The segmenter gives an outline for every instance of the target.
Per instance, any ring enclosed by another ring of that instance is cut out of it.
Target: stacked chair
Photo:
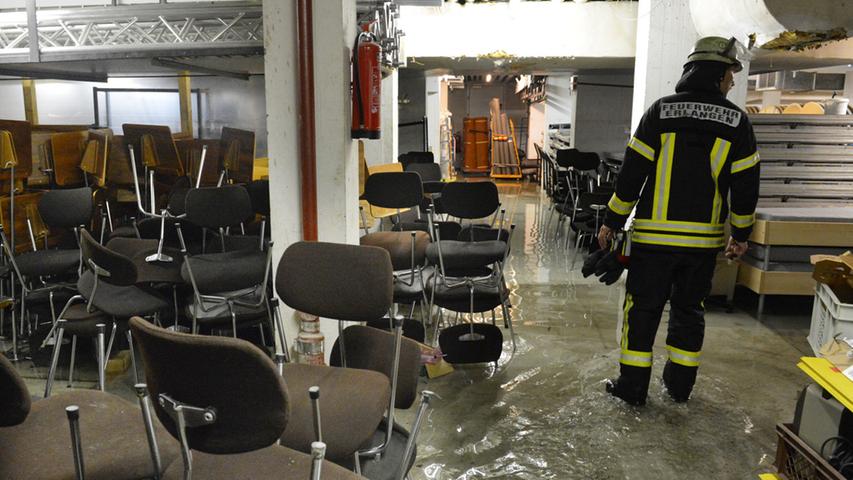
[[[469,313],[469,321],[444,328],[439,335],[439,344],[449,363],[478,363],[497,362],[502,352],[503,336],[492,315],[492,323],[474,323],[474,313],[491,312],[500,306],[506,327],[510,329],[514,354],[516,343],[508,306],[508,292],[502,271],[508,255],[512,229],[503,229],[505,212],[498,212],[500,206],[497,188],[493,182],[457,183],[446,185],[441,196],[448,215],[470,223],[461,229],[457,238],[443,239],[440,231],[434,230],[435,240],[427,249],[427,259],[435,266],[435,274],[428,286],[432,304],[459,314]],[[500,221],[477,225],[474,220],[493,216]],[[440,320],[434,323],[439,329]]]
[[[389,231],[367,232],[360,238],[360,244],[382,248],[389,253],[394,271],[393,307],[389,318],[395,317],[397,304],[412,306],[410,312],[404,323],[404,334],[408,337],[423,342],[425,337],[424,327],[421,323],[412,319],[416,305],[420,305],[424,318],[423,309],[428,303],[424,286],[432,271],[426,264],[426,250],[431,238],[427,232],[428,222],[414,222],[397,222],[398,231]],[[423,198],[421,176],[412,172],[387,172],[373,174],[366,179],[363,197],[370,205],[386,208],[400,209],[409,208],[417,209]],[[371,325],[379,328],[390,327],[390,321],[372,319]]]
[[[0,355],[0,465],[0,478],[9,479],[37,478],[44,480],[63,480],[71,478],[82,478],[110,480],[139,480],[147,478],[159,478],[165,467],[174,462],[179,454],[178,444],[170,439],[165,429],[151,418],[146,384],[135,385],[140,408],[116,396],[98,391],[77,390],[43,400],[31,401],[30,393],[13,366],[4,356]],[[69,441],[68,429],[71,428],[73,441]]]
[[[283,364],[282,375],[290,388],[303,390],[316,386],[330,402],[320,402],[319,410],[327,430],[322,433],[330,460],[370,475],[370,479],[403,478],[413,464],[417,431],[429,400],[430,392],[422,392],[421,408],[410,433],[394,422],[395,407],[409,407],[413,403],[417,386],[420,352],[418,344],[402,337],[402,319],[394,319],[394,334],[368,327],[352,326],[344,330],[343,321],[364,322],[380,318],[390,310],[393,300],[393,271],[389,254],[381,248],[312,242],[300,242],[290,246],[281,258],[276,275],[276,291],[285,304],[299,311],[339,321],[340,334],[337,348],[340,367],[293,364]],[[294,420],[285,430],[281,440],[282,444],[306,452],[316,435],[316,427],[310,422],[312,407],[308,397],[297,397],[292,404],[291,415]]]

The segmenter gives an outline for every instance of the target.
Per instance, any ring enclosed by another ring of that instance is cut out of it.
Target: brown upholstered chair
[[[374,329],[380,340],[371,344],[383,347],[371,348],[370,344],[352,345],[355,354],[352,358],[360,368],[350,368],[346,361],[351,358],[346,340],[353,335],[341,329],[339,340],[341,367],[289,364],[283,365],[283,377],[290,387],[302,389],[317,385],[323,393],[321,412],[329,458],[337,463],[352,465],[358,473],[361,463],[360,457],[386,456],[399,442],[395,442],[394,408],[400,400],[404,404],[409,400],[396,394],[401,383],[401,363],[410,382],[412,375],[412,343],[406,342],[405,362],[400,358],[403,348],[402,321],[397,319],[393,335]],[[276,280],[276,291],[284,303],[299,311],[336,320],[363,322],[380,318],[388,312],[393,300],[393,271],[389,253],[382,248],[315,242],[298,242],[289,247],[280,260]],[[293,420],[284,433],[281,443],[306,452],[313,434],[313,426],[310,422],[311,405],[307,398],[293,401]],[[401,469],[403,455],[407,442],[403,441],[396,468]],[[377,432],[381,432],[378,443],[372,443]]]
[[[25,384],[12,365],[4,356],[0,355],[0,446],[0,479],[23,479],[64,480],[75,477],[75,469],[65,410],[65,406],[74,405],[79,406],[82,443],[86,479],[135,480],[151,477],[176,460],[179,454],[178,446],[157,421],[147,424],[142,409],[114,395],[91,390],[75,390],[46,399],[32,402]],[[144,385],[138,385],[140,404],[147,406],[147,392]],[[149,437],[157,440],[151,444]]]
[[[276,444],[291,421],[295,420],[291,404],[296,396],[308,397],[307,389],[298,389],[282,380],[274,364],[265,353],[250,343],[239,339],[178,333],[159,328],[135,316],[129,323],[145,367],[145,375],[154,398],[156,414],[171,435],[182,443],[183,462],[174,462],[167,470],[164,478],[232,479],[237,478],[308,478],[312,468],[312,456]],[[348,480],[362,478],[330,462],[322,462],[322,478],[330,480]]]

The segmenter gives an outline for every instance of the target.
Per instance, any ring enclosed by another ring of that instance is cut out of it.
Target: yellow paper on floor
[[[452,373],[454,370],[453,366],[442,359],[434,364],[425,364],[428,378],[432,379]]]

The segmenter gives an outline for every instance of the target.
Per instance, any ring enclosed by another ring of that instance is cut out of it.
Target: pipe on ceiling
[[[299,120],[299,146],[303,240],[314,241],[318,240],[317,208],[315,103],[314,84],[313,41],[313,25],[312,0],[297,0],[297,50],[299,78],[299,104],[298,108]]]

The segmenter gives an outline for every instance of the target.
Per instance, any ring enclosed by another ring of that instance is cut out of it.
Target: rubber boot
[[[614,380],[607,380],[605,386],[607,392],[633,406],[645,406],[651,372],[651,368],[643,368],[624,365],[620,365],[620,375],[618,379]]]
[[[664,368],[662,379],[667,392],[672,400],[677,403],[683,403],[688,401],[695,381],[698,367],[688,367],[676,364],[668,360]]]

